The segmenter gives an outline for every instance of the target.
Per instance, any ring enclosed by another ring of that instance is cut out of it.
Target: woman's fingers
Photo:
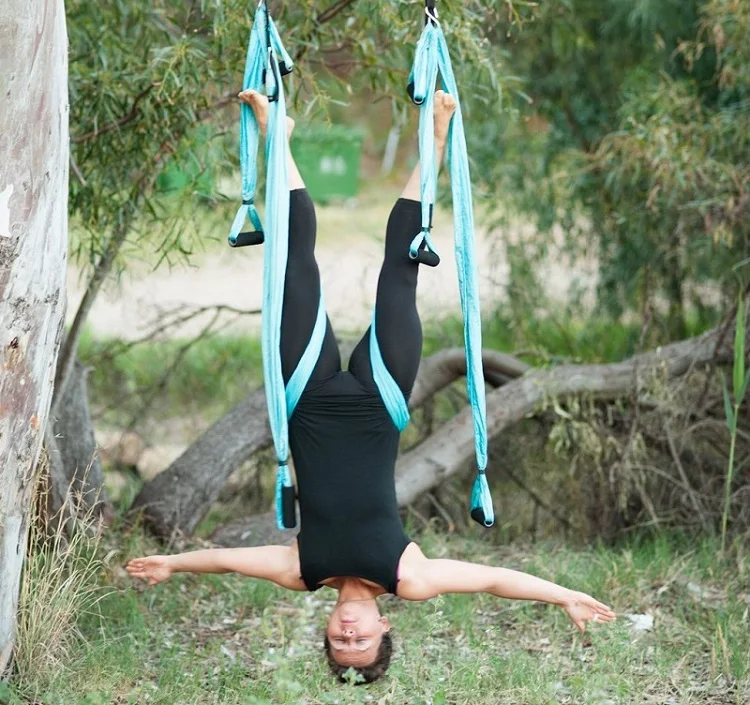
[[[592,609],[603,617],[607,617],[612,619],[616,616],[614,611],[610,607],[587,595],[583,601],[588,607]]]
[[[126,570],[131,577],[143,579],[145,580],[150,578],[149,584],[157,584],[150,581],[155,579],[150,577],[153,569],[156,565],[157,561],[153,561],[153,557],[146,557],[144,558],[138,558],[130,560],[126,566]]]

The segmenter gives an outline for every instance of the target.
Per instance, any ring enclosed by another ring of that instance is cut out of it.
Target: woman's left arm
[[[607,606],[584,593],[570,590],[554,583],[519,571],[445,559],[426,559],[419,563],[418,576],[399,587],[399,595],[409,600],[424,600],[446,593],[478,593],[485,592],[502,598],[522,600],[535,600],[563,607],[580,632],[584,631],[586,620],[608,622],[615,618],[615,613]]]

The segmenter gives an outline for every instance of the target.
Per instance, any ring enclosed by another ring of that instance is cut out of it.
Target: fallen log
[[[142,513],[145,524],[156,536],[166,540],[177,532],[190,535],[213,504],[232,472],[256,452],[268,446],[271,441],[264,391],[259,388],[208,429],[180,456],[166,470],[144,484],[130,511]]]
[[[142,513],[145,526],[158,537],[166,540],[176,533],[190,535],[217,498],[233,472],[254,454],[270,445],[272,440],[268,423],[264,392],[258,389],[205,432],[169,467],[143,486],[130,511]],[[412,409],[422,405],[443,388],[466,373],[465,355],[462,348],[449,348],[424,359],[420,367],[410,403]],[[529,367],[509,355],[490,350],[483,353],[485,375],[489,384],[498,384],[511,377],[517,377]]]
[[[715,329],[701,336],[668,345],[619,363],[587,365],[564,365],[548,370],[536,370],[493,391],[487,397],[487,436],[492,438],[508,427],[520,421],[540,407],[545,399],[587,394],[599,399],[613,399],[632,393],[634,384],[638,393],[650,376],[657,372],[667,379],[673,379],[686,373],[691,366],[705,364],[717,359],[729,359],[732,345],[725,343],[717,352],[720,330]],[[401,456],[396,466],[396,488],[400,506],[405,506],[413,502],[420,496],[467,466],[474,457],[474,439],[471,412],[468,406],[417,447]]]

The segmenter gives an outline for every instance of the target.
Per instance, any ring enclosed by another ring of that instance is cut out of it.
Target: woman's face
[[[375,599],[365,601],[349,601],[338,604],[329,618],[327,629],[327,635],[330,643],[332,656],[337,663],[344,666],[361,667],[369,665],[376,660],[383,634],[390,631],[390,625],[385,617],[380,614]]]

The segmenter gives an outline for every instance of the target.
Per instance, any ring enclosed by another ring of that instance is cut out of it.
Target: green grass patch
[[[336,593],[326,589],[314,594],[294,593],[238,576],[178,576],[156,589],[132,584],[119,567],[128,557],[156,550],[141,533],[110,533],[108,548],[118,553],[103,581],[112,590],[95,615],[83,615],[80,624],[86,642],[68,665],[56,672],[14,683],[11,701],[79,705],[83,703],[235,704],[430,703],[481,705],[576,703],[744,703],[750,694],[750,631],[747,627],[750,566],[739,542],[724,560],[718,556],[716,540],[675,536],[637,537],[611,549],[599,546],[578,550],[555,544],[507,547],[492,546],[481,532],[446,535],[428,532],[416,537],[428,556],[452,557],[520,569],[590,593],[611,604],[620,616],[612,625],[599,625],[579,637],[561,609],[541,604],[501,600],[487,595],[449,595],[424,603],[409,603],[387,596],[380,606],[394,626],[396,657],[386,677],[374,685],[356,688],[337,684],[329,674],[322,658],[321,634]],[[636,633],[627,613],[654,615],[652,631]]]
[[[149,341],[130,347],[117,340],[100,340],[86,333],[81,340],[80,357],[91,369],[88,381],[92,401],[96,409],[107,411],[107,420],[116,423],[126,423],[130,419],[142,417],[144,402],[149,404],[148,414],[159,416],[216,415],[226,411],[262,383],[260,339],[254,336],[215,335],[192,342],[180,339]],[[532,364],[547,364],[564,361],[581,362],[603,362],[621,359],[632,353],[638,338],[638,327],[615,326],[605,321],[568,322],[563,328],[551,318],[537,323],[530,343],[520,339],[509,320],[497,315],[484,322],[484,346],[511,353],[520,351]],[[424,355],[429,355],[444,347],[463,345],[463,328],[459,318],[449,318],[442,321],[425,323]]]
[[[188,416],[197,414],[211,416],[229,409],[262,383],[260,339],[248,336],[214,336],[198,340],[186,347],[189,341],[177,339],[147,342],[131,347],[124,346],[121,341],[96,339],[87,334],[82,337],[79,353],[81,360],[91,368],[88,380],[90,397],[95,408],[107,411],[106,418],[116,423],[126,423],[143,415],[144,402],[148,404],[148,416]]]

